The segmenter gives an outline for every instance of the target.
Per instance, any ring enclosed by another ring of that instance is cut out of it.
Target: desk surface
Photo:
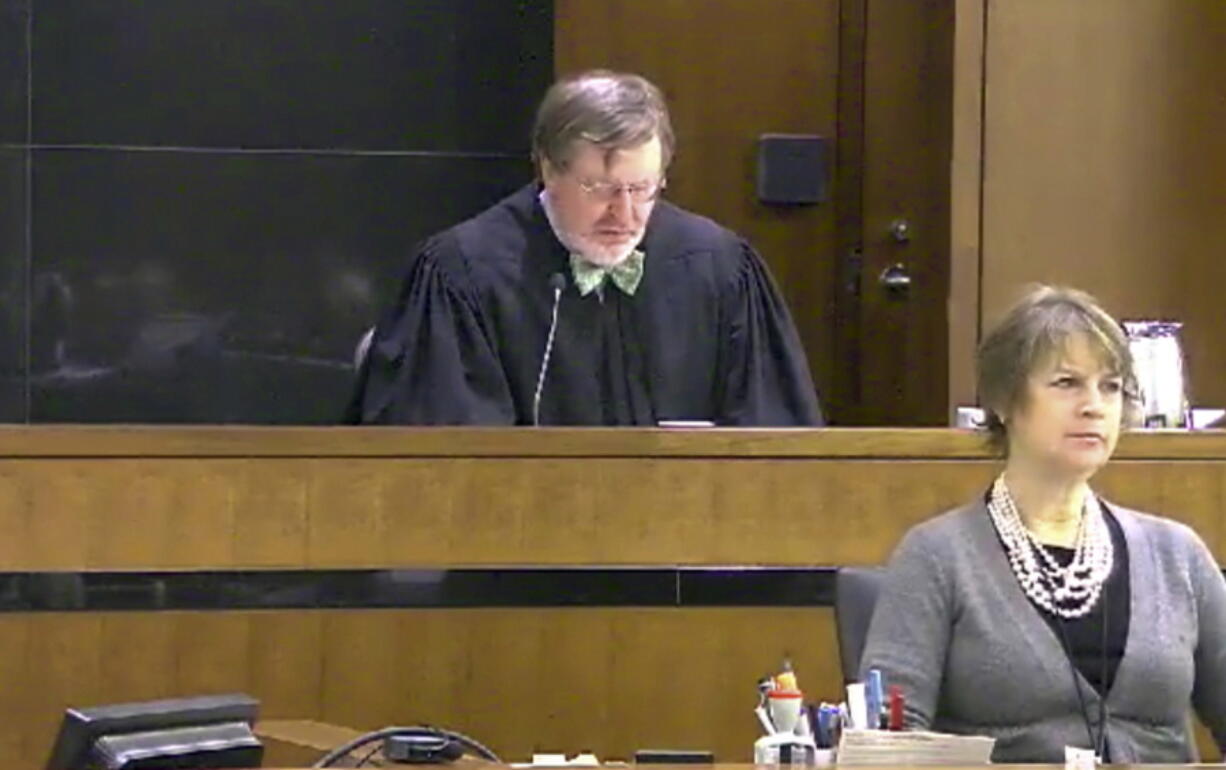
[[[992,459],[980,432],[951,429],[866,428],[788,429],[471,428],[346,427],[13,425],[0,427],[0,458],[39,457],[636,457],[855,458],[904,459],[911,458]],[[1121,437],[1116,459],[1161,460],[1226,459],[1226,431],[1170,431],[1134,431]]]
[[[255,733],[263,740],[272,761],[284,756],[289,761],[313,761],[327,751],[360,737],[364,733],[355,729],[309,720],[264,720],[255,725]],[[750,770],[768,767],[778,768],[778,765],[758,765],[738,763],[694,764],[653,764],[639,765],[622,762],[613,762],[600,766],[612,770],[616,768],[642,768],[646,770]],[[489,763],[466,754],[461,760],[450,766],[470,770],[495,770],[512,766]],[[1043,770],[1048,767],[1064,769],[1062,765],[1014,764],[997,764],[991,767],[1003,770]],[[1136,765],[1147,770],[1164,767],[1196,768],[1221,767],[1221,765]],[[877,770],[902,770],[916,767],[912,765],[876,765]],[[947,764],[944,768],[983,768],[983,765],[956,766]],[[287,755],[280,752],[286,748],[298,750],[296,754]],[[1128,765],[1117,765],[1118,769],[1132,767]]]

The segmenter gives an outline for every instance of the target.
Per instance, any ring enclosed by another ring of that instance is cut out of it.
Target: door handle
[[[885,268],[879,276],[878,283],[892,295],[902,295],[908,293],[912,283],[912,278],[902,263],[896,263]]]

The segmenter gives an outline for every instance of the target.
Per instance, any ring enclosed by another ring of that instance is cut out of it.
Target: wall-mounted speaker
[[[828,199],[829,141],[824,137],[808,134],[762,134],[758,140],[757,165],[757,194],[760,201],[767,204],[796,205],[817,204]]]

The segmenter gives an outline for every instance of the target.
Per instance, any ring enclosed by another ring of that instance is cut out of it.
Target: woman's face
[[[1067,339],[1062,349],[1056,350],[1030,373],[1023,402],[1006,418],[1010,465],[1022,464],[1045,475],[1065,479],[1087,479],[1107,462],[1117,444],[1123,413],[1123,382],[1118,373],[1106,367],[1099,349],[1091,344],[1084,334],[1076,334]]]

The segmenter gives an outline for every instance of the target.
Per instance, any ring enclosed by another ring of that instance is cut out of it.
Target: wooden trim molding
[[[986,20],[986,0],[956,0],[953,82],[953,129],[951,171],[951,230],[948,345],[949,376],[948,397],[951,416],[958,405],[968,405],[976,402],[974,367],[974,353],[979,336],[983,186]]]
[[[380,458],[464,457],[607,458],[650,457],[892,459],[993,459],[980,433],[968,430],[912,428],[741,429],[465,428],[106,426],[10,426],[0,427],[0,458],[88,458],[177,457],[196,458],[319,457]],[[1136,431],[1123,436],[1115,458],[1145,460],[1226,459],[1226,431]]]

